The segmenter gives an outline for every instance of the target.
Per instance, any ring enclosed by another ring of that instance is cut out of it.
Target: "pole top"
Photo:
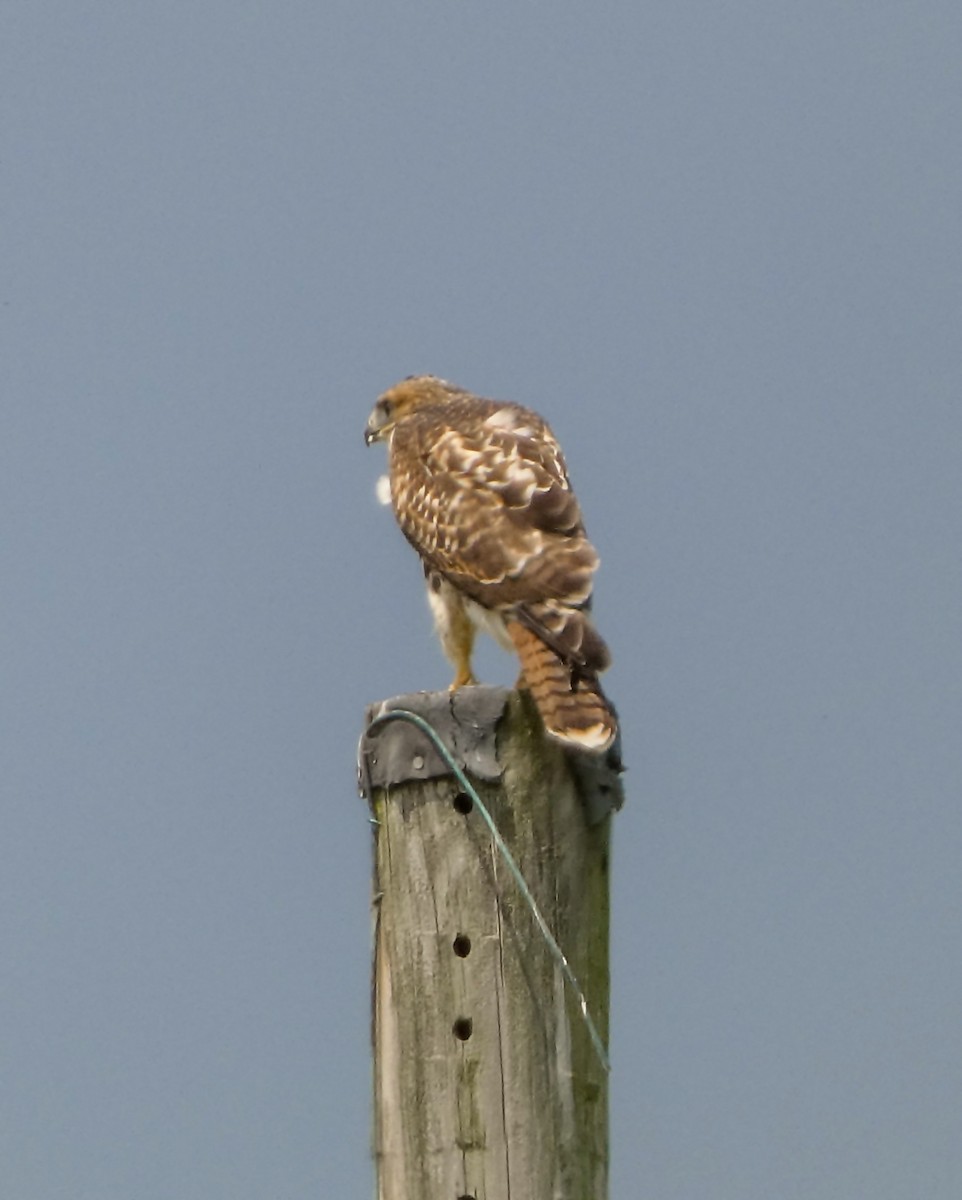
[[[367,706],[365,727],[358,750],[358,781],[360,794],[370,801],[373,789],[450,776],[452,772],[423,732],[409,721],[393,720],[371,731],[370,724],[389,711],[407,710],[429,723],[449,751],[457,764],[476,779],[493,783],[501,779],[504,769],[498,741],[499,728],[507,713],[513,731],[523,729],[525,736],[538,738],[537,755],[556,755],[566,759],[577,782],[589,826],[598,823],[623,804],[622,768],[616,746],[603,756],[564,749],[545,736],[538,717],[526,694],[499,687],[475,685],[453,691],[408,693]]]

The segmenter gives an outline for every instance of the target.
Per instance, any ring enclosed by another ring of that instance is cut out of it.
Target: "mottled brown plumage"
[[[454,688],[473,681],[470,659],[475,627],[487,628],[502,644],[518,651],[525,684],[531,691],[549,734],[580,749],[606,750],[616,736],[616,719],[598,684],[597,675],[609,665],[609,652],[589,616],[592,580],[599,558],[585,534],[579,505],[570,487],[561,448],[541,416],[516,404],[483,399],[433,376],[408,378],[381,395],[367,424],[366,441],[388,442],[391,500],[401,529],[422,558],[429,583],[429,596],[444,649],[456,667]]]

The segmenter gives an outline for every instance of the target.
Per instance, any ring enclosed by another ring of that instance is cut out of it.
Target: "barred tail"
[[[525,684],[532,694],[548,734],[568,745],[583,750],[600,753],[610,748],[617,731],[617,720],[601,689],[594,672],[574,670],[534,631],[515,620],[508,620],[507,628],[521,661]]]

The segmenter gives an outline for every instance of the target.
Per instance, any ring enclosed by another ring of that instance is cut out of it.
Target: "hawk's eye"
[[[382,420],[386,420],[390,418],[392,411],[392,404],[390,400],[382,399],[378,401],[377,407]]]

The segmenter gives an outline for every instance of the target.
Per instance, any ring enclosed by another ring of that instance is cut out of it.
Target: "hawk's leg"
[[[460,593],[439,574],[432,572],[428,574],[428,598],[434,616],[435,624],[445,654],[455,669],[455,676],[448,690],[453,690],[476,683],[471,667],[471,658],[476,630],[466,610]]]

